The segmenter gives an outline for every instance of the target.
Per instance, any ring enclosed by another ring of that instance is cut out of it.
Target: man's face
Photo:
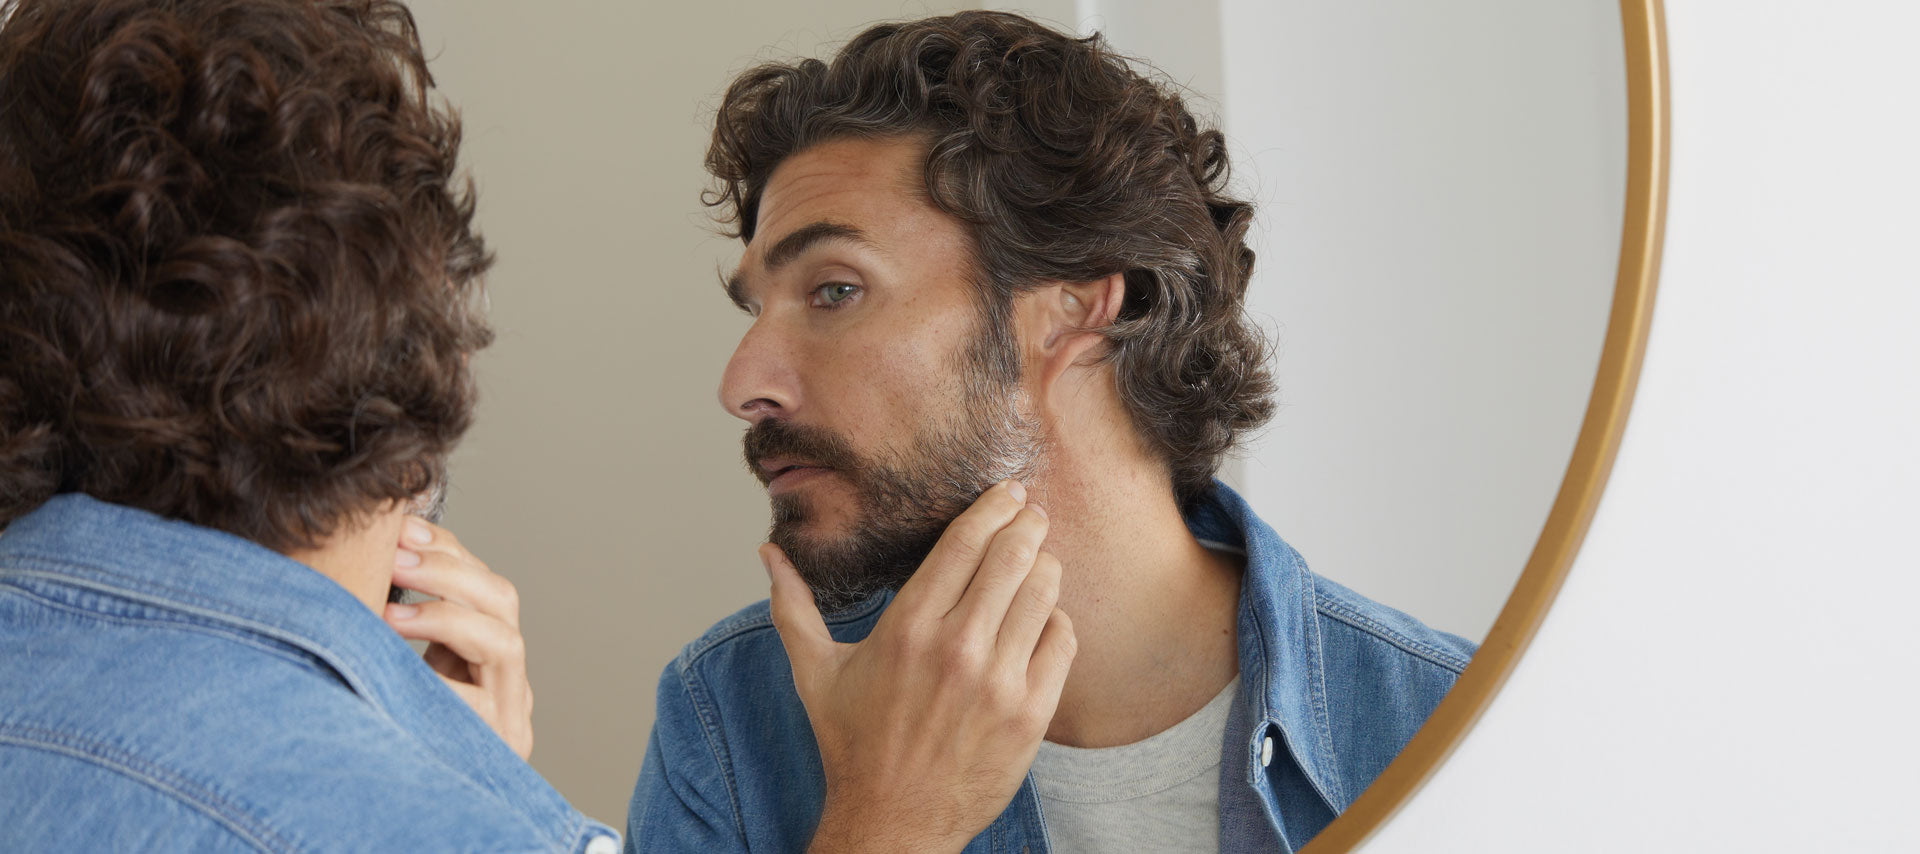
[[[922,191],[923,148],[915,140],[847,140],[816,144],[778,166],[764,191],[754,235],[729,291],[755,318],[726,369],[719,396],[727,411],[752,423],[744,439],[748,465],[768,488],[774,520],[771,536],[813,588],[823,610],[838,610],[906,580],[954,517],[995,481],[1033,473],[1041,445],[1019,385],[1017,344],[993,333],[979,306],[968,236],[960,223],[933,207]]]

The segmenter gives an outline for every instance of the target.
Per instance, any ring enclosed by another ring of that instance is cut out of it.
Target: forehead
[[[762,193],[752,241],[742,259],[742,273],[765,269],[769,253],[789,234],[825,223],[848,227],[859,234],[868,246],[883,251],[910,250],[916,255],[962,247],[963,229],[957,221],[935,207],[927,197],[923,184],[925,144],[915,137],[845,138],[819,143],[794,154],[776,168]]]
[[[917,138],[842,138],[815,144],[787,158],[775,169],[763,191],[755,228],[755,244],[766,244],[763,238],[793,227],[796,217],[810,221],[830,212],[846,215],[898,213],[901,207],[923,207],[931,211],[921,187],[925,147]]]

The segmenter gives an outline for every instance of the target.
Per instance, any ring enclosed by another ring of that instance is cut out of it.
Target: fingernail
[[[413,618],[419,613],[419,606],[411,604],[393,603],[386,606],[386,615],[389,619],[402,620]]]
[[[767,573],[770,580],[773,578],[772,559],[769,550],[764,547],[758,550],[758,554],[763,566],[763,570]]]
[[[1038,503],[1031,503],[1026,506],[1043,519],[1048,519],[1048,514],[1044,507]]]
[[[432,533],[425,523],[416,519],[408,518],[405,523],[404,537],[409,541],[418,544],[425,544],[432,541]]]
[[[414,567],[420,565],[422,561],[420,554],[410,550],[402,549],[397,551],[396,556],[396,565],[403,567]]]
[[[1014,497],[1017,501],[1025,502],[1027,497],[1027,490],[1023,483],[1018,480],[1008,480],[1007,485],[1008,493]]]

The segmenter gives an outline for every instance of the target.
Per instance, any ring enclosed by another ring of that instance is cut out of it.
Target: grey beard
[[[827,614],[848,610],[883,590],[898,590],[915,573],[951,522],[989,487],[1008,478],[1032,479],[1042,469],[1045,457],[1040,427],[1022,413],[1023,402],[1017,391],[978,400],[980,389],[971,389],[959,423],[924,435],[913,443],[910,459],[919,466],[887,465],[865,460],[856,468],[841,471],[856,489],[859,521],[851,534],[837,538],[813,537],[802,532],[810,514],[803,498],[788,497],[775,501],[771,541],[782,548],[814,592],[818,607]]]

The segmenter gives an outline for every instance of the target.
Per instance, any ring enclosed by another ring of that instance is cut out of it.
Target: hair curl
[[[474,393],[466,357],[491,339],[478,303],[489,254],[473,226],[472,182],[454,172],[460,133],[457,116],[429,100],[432,85],[408,9],[385,0],[0,0],[0,526],[71,490],[221,530],[282,550],[311,547],[385,500],[404,500],[433,486],[470,420]]]
[[[1118,387],[1136,428],[1168,463],[1175,492],[1184,503],[1205,492],[1222,458],[1244,434],[1266,422],[1272,410],[1266,339],[1245,315],[1243,299],[1255,255],[1244,241],[1253,206],[1227,194],[1228,160],[1221,132],[1201,128],[1178,94],[1140,75],[1099,36],[1075,39],[1013,14],[975,11],[870,28],[853,39],[828,64],[814,59],[752,67],[730,85],[719,111],[705,164],[719,185],[704,198],[736,236],[751,242],[762,194],[779,163],[811,145],[841,137],[921,136],[928,144],[925,186],[934,203],[971,229],[990,327],[1006,335],[1013,296],[1047,281],[1085,282],[1123,273],[1127,292],[1118,320],[1105,329]]]

